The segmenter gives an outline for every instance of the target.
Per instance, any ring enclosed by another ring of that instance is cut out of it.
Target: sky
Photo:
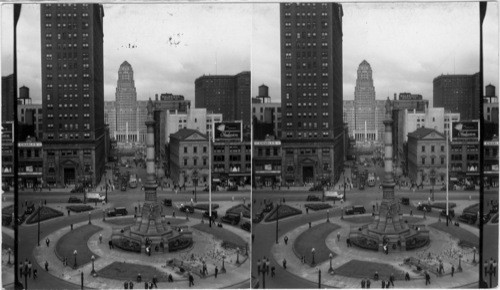
[[[252,5],[210,4],[104,4],[104,92],[106,101],[114,101],[119,67],[124,60],[128,61],[133,68],[138,100],[146,100],[156,94],[166,93],[181,94],[194,103],[194,80],[205,74],[235,75],[240,72],[250,70],[251,42]],[[20,20],[18,24],[18,86],[28,86],[33,102],[41,103],[40,15],[39,5],[23,5]],[[2,77],[12,73],[12,5],[2,5]]]
[[[433,3],[343,3],[343,100],[353,100],[357,70],[360,63],[364,60],[371,64],[376,95],[377,99],[393,98],[394,93],[406,92],[420,94],[432,104],[432,83],[434,78],[442,74],[473,74],[479,71],[479,4],[475,2],[462,2]],[[269,94],[274,102],[280,102],[281,95],[280,64],[280,43],[279,4],[263,4],[254,6],[252,37],[252,96],[258,96],[258,86],[265,83],[269,88]],[[496,2],[489,2],[483,28],[484,46],[484,84],[492,84],[496,86],[498,96],[498,8]]]
[[[104,65],[105,101],[114,100],[118,68],[125,59],[133,66],[138,99],[143,100],[161,93],[181,94],[194,103],[194,80],[204,74],[226,74],[233,75],[245,70],[252,70],[252,97],[257,95],[259,85],[266,84],[273,101],[280,102],[280,66],[279,3],[214,4],[104,4]],[[432,102],[432,80],[442,74],[472,74],[479,71],[479,10],[477,2],[427,2],[423,3],[343,3],[343,97],[347,100],[354,98],[356,71],[361,61],[366,60],[371,64],[377,99],[384,99],[396,93],[405,92],[421,94]],[[41,101],[40,18],[38,5],[23,5],[20,21],[18,25],[18,54],[19,86],[25,85],[30,88],[30,94],[36,103]],[[485,85],[491,83],[496,86],[498,96],[498,8],[496,2],[489,2],[484,27]],[[2,76],[12,73],[12,5],[2,5],[1,56]]]

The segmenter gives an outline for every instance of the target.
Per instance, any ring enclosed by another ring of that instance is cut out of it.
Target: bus
[[[136,174],[131,174],[129,178],[129,187],[132,188],[136,188],[137,186],[137,178]]]

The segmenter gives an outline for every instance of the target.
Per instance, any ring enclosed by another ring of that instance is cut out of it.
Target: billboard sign
[[[242,142],[243,133],[242,130],[242,121],[229,121],[227,122],[215,122],[214,125],[215,130],[214,131],[214,141],[237,141]]]
[[[479,141],[479,134],[480,136],[479,127],[479,121],[475,120],[477,121],[463,121],[453,122],[452,125],[452,135],[451,140],[454,141]]]

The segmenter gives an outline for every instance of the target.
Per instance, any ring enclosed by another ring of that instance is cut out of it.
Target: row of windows
[[[77,69],[79,68],[77,63],[76,61],[72,63],[70,62],[58,62],[57,66],[58,70],[69,69],[67,70]],[[46,69],[48,70],[52,70],[54,66],[52,63],[47,63],[46,65]]]
[[[318,138],[318,132],[316,131],[312,132],[296,132],[296,137],[301,138]],[[294,132],[290,131],[285,131],[284,134],[287,138],[293,138],[294,136]],[[329,132],[323,130],[322,135],[325,139],[326,138],[329,136]]]
[[[60,133],[59,135],[59,139],[64,140],[75,140],[79,139],[80,134],[76,133],[75,134],[71,133]],[[47,133],[47,135],[46,135],[48,140],[52,140],[55,138],[55,134],[53,133]],[[90,137],[90,133],[83,133],[83,138],[85,139],[89,139]]]
[[[196,157],[192,158],[193,160],[193,166],[197,166],[198,164],[198,159]],[[207,158],[203,158],[202,164],[204,165],[202,166],[206,166],[207,164]],[[184,166],[187,166],[188,164],[188,160],[189,160],[188,158],[184,158],[183,163],[184,161]]]
[[[196,146],[191,147],[193,148],[193,152],[195,155],[198,151],[198,147]],[[184,154],[185,153],[188,153],[188,147],[185,146],[183,149]],[[207,153],[207,147],[205,146],[203,146],[203,153]]]
[[[436,146],[434,145],[430,145],[430,152],[435,152]],[[428,146],[422,145],[421,148],[421,152],[426,152],[426,147]],[[445,147],[446,146],[442,145],[440,147],[440,152],[444,152],[445,151]]]
[[[24,157],[26,156],[27,158],[34,157],[39,157],[40,155],[40,149],[19,149],[19,157]]]
[[[303,12],[301,13],[297,12],[296,14],[296,18],[312,18],[316,17],[316,12],[306,12],[308,13]],[[285,18],[290,18],[292,14],[291,12],[286,12],[285,14]],[[323,17],[327,17],[328,14],[326,12],[322,12],[321,15]]]
[[[69,113],[70,114],[66,113],[62,114],[62,113],[58,115],[59,120],[60,119],[74,119],[72,118],[78,119],[79,116],[76,112],[75,114]],[[47,114],[47,119],[52,119],[54,118],[54,114],[50,113]],[[85,113],[83,114],[84,118],[90,118],[90,114],[89,113]],[[49,123],[48,125],[50,125]]]
[[[426,164],[426,159],[427,159],[426,157],[422,157],[421,160],[421,164],[424,165]],[[436,159],[435,157],[431,157],[430,159],[431,163],[429,164],[434,165],[435,163],[435,159]],[[445,157],[440,157],[440,164],[443,165],[445,161]]]
[[[78,14],[76,13],[59,13],[55,14],[57,18],[77,18]],[[89,14],[85,12],[80,15],[84,18],[88,18],[89,16]],[[45,16],[47,18],[52,18],[52,13],[46,13]]]

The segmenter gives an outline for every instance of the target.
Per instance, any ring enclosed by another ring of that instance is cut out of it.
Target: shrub
[[[226,214],[231,213],[240,215],[241,211],[242,212],[244,217],[249,218],[250,218],[250,210],[248,206],[241,204],[239,204],[230,208],[226,211]]]
[[[28,218],[26,222],[27,224],[31,224],[39,222],[38,218],[40,217],[40,221],[44,221],[50,219],[61,216],[63,216],[63,213],[57,210],[53,209],[52,208],[43,206],[44,207],[38,207]],[[40,210],[40,215],[38,213]]]
[[[378,246],[379,248],[378,242],[374,240],[368,239],[364,237],[359,237],[355,238],[351,238],[351,243],[359,247],[370,250],[378,251]]]
[[[199,210],[208,211],[209,209],[209,204],[207,203],[203,203],[201,204],[196,204],[195,203],[194,208]],[[218,207],[219,209],[219,205],[215,203],[212,203],[212,210],[216,210]]]
[[[128,251],[136,252],[140,253],[141,251],[141,245],[139,242],[130,240],[125,238],[118,238],[120,239],[113,240],[113,245],[123,250]]]
[[[310,191],[323,191],[323,185],[319,184],[318,184],[316,185],[315,185],[308,190]]]
[[[185,249],[192,245],[193,242],[192,239],[184,238],[180,238],[172,241],[169,241],[168,246],[169,252],[174,252],[180,250]]]
[[[92,206],[88,205],[69,205],[71,206],[66,206],[67,209],[71,211],[79,213],[79,212],[90,211],[94,209]]]
[[[446,209],[446,202],[435,202],[431,204],[431,207],[434,208],[442,209]],[[456,207],[456,203],[450,202],[448,204],[450,209]]]
[[[475,204],[474,204],[467,207],[463,210],[464,214],[466,212],[474,214],[477,214],[479,210],[479,203]]]
[[[300,210],[284,204],[281,205],[276,207],[269,213],[269,214],[265,219],[266,222],[273,221],[277,220],[277,209],[279,209],[279,218],[285,218],[290,216],[297,215],[302,213],[302,211]]]
[[[406,240],[406,250],[411,250],[423,247],[429,243],[429,239],[428,238],[420,237],[414,237]]]
[[[329,204],[325,203],[312,203],[310,204],[305,204],[305,207],[315,211],[320,210],[331,208],[333,207]]]

